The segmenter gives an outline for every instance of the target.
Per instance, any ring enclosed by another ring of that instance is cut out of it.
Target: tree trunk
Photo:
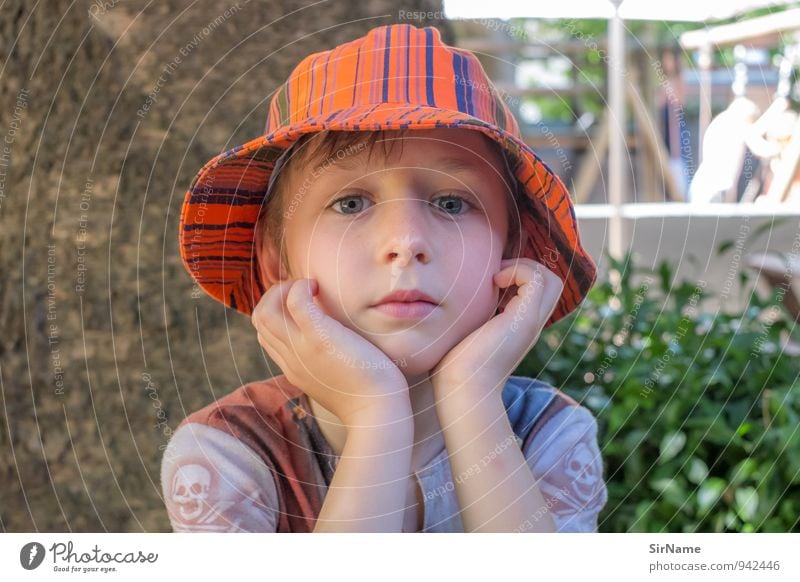
[[[0,385],[3,408],[0,415],[0,525],[4,531],[165,531],[170,529],[161,498],[158,467],[170,434],[185,415],[245,383],[279,373],[259,347],[248,319],[204,296],[195,299],[177,247],[177,224],[184,193],[196,171],[216,153],[262,134],[270,95],[305,55],[359,37],[372,27],[398,21],[398,11],[392,1],[308,3],[295,0],[220,2],[54,0],[43,3],[6,0],[0,20],[0,268]],[[403,5],[405,10],[442,11],[440,1],[416,0]],[[452,42],[446,23],[427,21],[410,24],[439,26]]]

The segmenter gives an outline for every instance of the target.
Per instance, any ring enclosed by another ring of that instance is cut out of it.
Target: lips
[[[424,302],[436,305],[439,303],[428,295],[416,289],[412,289],[410,290],[397,290],[389,294],[384,297],[373,306],[376,306],[387,303],[401,303]]]
[[[418,290],[397,290],[384,297],[376,304],[372,306],[379,311],[391,317],[409,319],[419,319],[427,316],[438,307],[438,303],[428,295]]]

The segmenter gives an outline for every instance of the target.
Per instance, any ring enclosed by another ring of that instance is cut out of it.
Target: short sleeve
[[[607,501],[607,490],[603,477],[603,465],[597,440],[597,422],[585,407],[572,405],[566,407],[550,418],[522,452],[538,484],[559,532],[596,532],[598,516]]]
[[[176,430],[165,450],[161,467],[161,479],[165,505],[174,531],[179,532],[276,532],[279,507],[274,477],[267,466],[252,449],[234,437],[218,429],[197,423],[188,423]]]

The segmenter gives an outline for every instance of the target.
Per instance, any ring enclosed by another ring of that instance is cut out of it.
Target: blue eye
[[[364,205],[364,197],[359,195],[348,195],[335,200],[330,206],[335,209],[342,209],[336,211],[342,214],[350,214],[348,215],[356,214],[362,210]]]
[[[442,196],[436,199],[436,201],[445,201],[446,205],[440,205],[439,208],[450,214],[456,215],[461,214],[460,210],[466,205],[468,210],[470,204],[461,197],[453,195],[448,195],[446,196]]]

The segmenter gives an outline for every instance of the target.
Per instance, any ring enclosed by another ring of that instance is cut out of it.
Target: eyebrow
[[[447,172],[461,172],[475,174],[481,174],[481,170],[474,163],[459,157],[448,156],[435,160],[431,165],[431,169]],[[365,156],[355,156],[331,161],[327,158],[314,166],[312,170],[315,174],[323,170],[327,162],[329,165],[328,170],[352,171],[360,169],[367,165]]]
[[[312,168],[312,173],[316,174],[322,171],[340,170],[350,171],[365,167],[365,159],[361,156],[351,156],[340,159],[330,156],[331,157],[326,157]],[[325,170],[326,165],[329,167]]]
[[[450,156],[436,160],[433,165],[436,169],[445,173],[451,172],[453,173],[468,174],[479,182],[485,185],[489,182],[490,178],[489,173],[496,173],[497,171],[489,160],[485,159],[473,161],[467,160],[461,157],[454,157]]]

